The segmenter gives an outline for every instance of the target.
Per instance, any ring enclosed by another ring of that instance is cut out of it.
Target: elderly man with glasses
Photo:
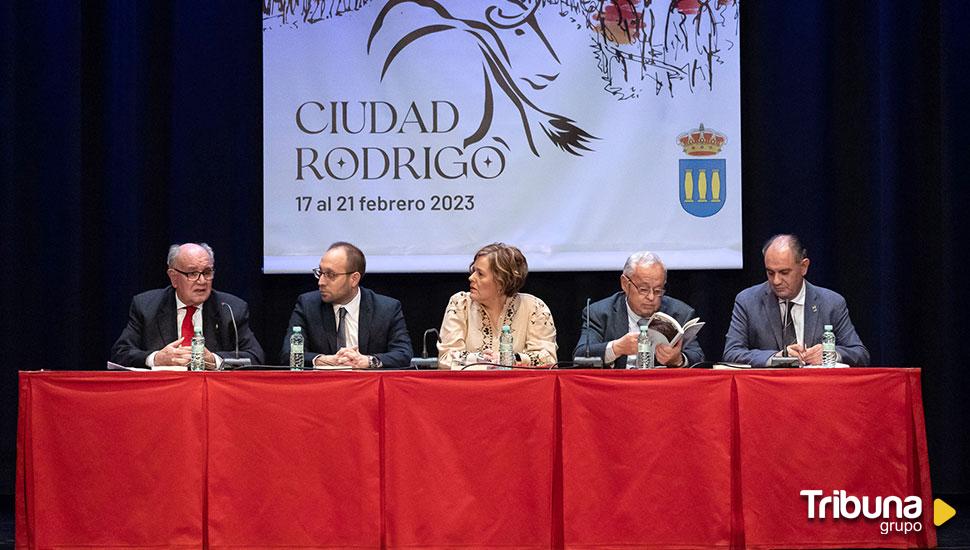
[[[212,285],[215,274],[213,249],[205,243],[173,244],[169,249],[167,259],[167,272],[171,285],[165,288],[152,290],[139,294],[133,298],[126,327],[112,348],[111,361],[128,367],[149,368],[189,365],[191,356],[191,340],[196,326],[201,327],[206,343],[204,358],[207,369],[221,368],[223,359],[236,356],[236,345],[238,340],[238,357],[261,365],[264,360],[263,350],[250,329],[248,307],[245,301],[233,295],[213,290]]]
[[[281,360],[284,365],[289,362],[291,333],[294,326],[299,326],[305,337],[305,353],[304,364],[320,368],[335,367],[370,368],[401,368],[409,366],[413,354],[400,302],[359,286],[366,269],[366,260],[360,249],[348,242],[336,242],[329,247],[312,273],[318,284],[318,290],[305,293],[299,296],[290,318],[288,331],[284,339]]]
[[[662,311],[683,324],[696,316],[693,308],[681,301],[666,295],[666,268],[658,256],[652,252],[642,251],[633,254],[627,259],[620,277],[621,292],[592,304],[583,313],[583,328],[574,356],[589,355],[601,357],[607,368],[622,369],[635,360],[640,322],[647,319],[657,311]],[[684,367],[704,360],[703,352],[696,339],[683,348],[681,339],[676,345],[661,344],[656,347],[655,356],[656,364],[671,367]],[[585,327],[588,314],[589,328]]]

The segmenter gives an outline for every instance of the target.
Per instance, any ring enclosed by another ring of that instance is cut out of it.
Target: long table
[[[675,370],[629,371],[355,372],[24,372],[20,373],[16,513],[17,547],[234,548],[438,547],[461,548],[925,547],[936,545],[920,384],[919,369],[853,369],[745,371]],[[809,517],[805,490],[844,491],[852,497],[919,496],[924,508],[907,533],[881,533],[882,520]]]

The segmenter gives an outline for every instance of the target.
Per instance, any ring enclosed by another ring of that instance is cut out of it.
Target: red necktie
[[[191,346],[191,342],[194,335],[194,330],[193,317],[197,308],[194,306],[185,306],[186,313],[181,326],[182,344],[184,346]]]

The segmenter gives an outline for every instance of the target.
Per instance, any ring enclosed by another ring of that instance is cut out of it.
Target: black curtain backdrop
[[[260,4],[229,2],[117,2],[0,2],[0,174],[2,178],[2,327],[6,367],[0,373],[3,400],[0,406],[0,493],[12,494],[15,446],[18,369],[103,369],[110,347],[124,325],[131,295],[167,284],[164,259],[169,243],[203,240],[215,247],[218,271],[217,287],[239,295],[251,303],[255,331],[271,359],[277,357],[295,295],[316,287],[309,275],[262,275],[262,85]],[[970,493],[970,436],[966,427],[970,370],[963,364],[969,300],[958,278],[967,265],[967,130],[970,126],[968,71],[970,10],[963,1],[743,2],[741,19],[744,269],[670,272],[669,293],[692,304],[707,322],[700,339],[708,358],[720,358],[735,293],[764,279],[759,247],[770,234],[790,231],[801,235],[809,249],[811,282],[842,292],[875,365],[922,367],[934,490],[940,493]],[[615,272],[531,273],[525,290],[543,297],[551,307],[559,331],[560,357],[568,358],[579,334],[580,312],[587,298],[601,299],[618,289],[619,266]],[[422,330],[438,326],[449,294],[467,287],[463,274],[399,275],[368,274],[364,285],[401,299],[417,353]],[[482,234],[469,253],[494,238]]]

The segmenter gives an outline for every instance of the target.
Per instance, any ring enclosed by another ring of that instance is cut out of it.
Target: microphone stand
[[[220,304],[229,310],[234,333],[235,341],[235,358],[223,358],[222,365],[222,369],[236,369],[245,368],[251,365],[251,358],[239,358],[239,339],[237,326],[233,311],[230,305],[224,301]]]
[[[585,315],[584,329],[585,345],[585,357],[574,357],[572,362],[575,368],[604,368],[602,357],[591,357],[589,343],[590,319],[589,314],[590,302],[590,298],[587,298],[587,303],[584,311]]]
[[[421,358],[412,358],[411,362],[411,366],[416,369],[432,370],[438,368],[438,361],[437,357],[428,358],[428,352],[427,341],[428,335],[434,333],[438,342],[440,343],[440,335],[437,329],[431,328],[424,332],[422,340],[422,354]]]

